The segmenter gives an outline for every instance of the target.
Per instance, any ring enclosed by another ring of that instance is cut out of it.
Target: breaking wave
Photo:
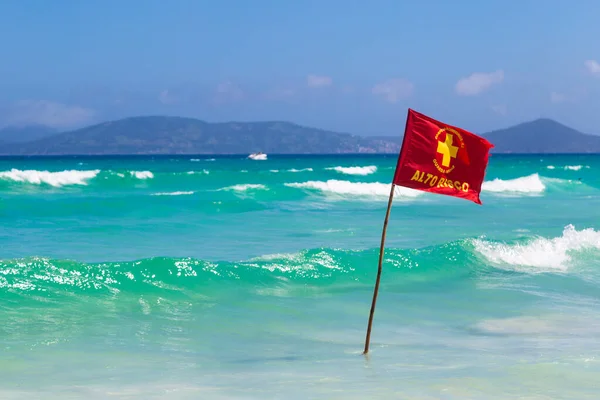
[[[218,295],[225,283],[231,283],[237,291],[246,288],[262,290],[270,295],[277,293],[276,288],[297,291],[306,294],[308,282],[312,288],[322,285],[349,289],[373,284],[373,263],[377,258],[379,249],[351,250],[320,248],[285,254],[269,254],[243,261],[211,261],[188,258],[176,258],[158,257],[133,261],[92,263],[34,257],[0,260],[0,289],[11,289],[13,293],[32,293],[38,298],[38,294],[64,296],[66,287],[88,293],[149,292],[165,295]],[[384,261],[386,273],[385,285],[427,285],[433,281],[448,282],[464,279],[477,279],[487,282],[487,276],[508,271],[512,274],[567,273],[581,261],[587,260],[585,250],[597,250],[591,257],[597,257],[600,246],[600,232],[590,229],[577,230],[571,225],[565,227],[561,236],[552,238],[532,237],[512,243],[499,242],[480,239],[467,239],[419,249],[401,249],[387,248]]]
[[[496,179],[484,182],[482,186],[482,191],[501,193],[530,194],[538,194],[543,193],[546,187],[537,173],[527,176],[508,180]]]
[[[565,166],[564,169],[567,170],[579,171],[580,170],[584,167],[580,165],[575,165],[577,166]]]
[[[21,183],[25,183],[39,185],[45,184],[55,187],[59,187],[73,185],[86,185],[104,171],[98,169],[94,170],[70,170],[58,171],[20,170],[14,168],[8,171],[4,171],[0,172],[0,179],[5,181]],[[154,174],[150,171],[128,171],[128,176],[138,179],[150,179],[154,178]],[[107,171],[106,174],[116,176],[120,178],[125,178],[127,174],[120,172]],[[108,175],[104,178],[108,179]]]
[[[581,165],[567,165],[562,168],[565,170],[567,170],[578,171],[585,167]],[[550,166],[547,166],[547,169],[553,170],[557,168],[556,167],[552,165],[548,165]],[[585,166],[586,170],[587,169],[591,168],[589,166]]]
[[[503,243],[495,243],[477,239],[472,241],[476,250],[484,256],[491,263],[506,268],[529,272],[566,271],[572,264],[576,252],[586,249],[600,249],[600,232],[588,228],[577,231],[573,225],[569,225],[564,228],[562,235],[551,239],[540,237],[529,239],[522,243],[507,244]]]
[[[56,172],[32,170],[24,170],[12,169],[9,171],[0,172],[0,179],[9,181],[26,183],[39,185],[42,184],[46,184],[55,187],[59,187],[69,185],[87,185],[88,181],[96,177],[100,172],[100,170],[68,170]]]
[[[363,196],[388,197],[390,189],[390,184],[375,182],[355,182],[340,180],[328,180],[326,181],[313,181],[289,183],[285,183],[286,186],[296,188],[308,190],[315,190],[326,194]],[[542,178],[537,174],[507,180],[499,179],[484,182],[482,186],[482,191],[496,194],[517,195],[538,195],[544,192],[550,183],[559,186],[570,183],[564,180],[549,178]],[[403,187],[396,186],[395,196],[409,198],[413,198],[425,193],[424,192]]]
[[[267,190],[266,186],[262,184],[237,184],[232,186],[231,186],[220,189],[218,190],[223,190],[227,191],[230,190],[235,191],[242,192],[250,190]]]
[[[312,172],[313,170],[313,168],[307,168],[299,169],[291,168],[293,169],[289,169],[288,172],[296,172],[294,173],[301,172]]]
[[[150,179],[154,178],[154,174],[150,171],[129,171],[130,175],[138,179]]]
[[[176,191],[174,192],[163,192],[153,193],[152,196],[174,196],[187,195],[191,195],[195,193],[194,191]]]
[[[328,170],[332,170],[343,174],[354,175],[361,175],[363,176],[372,174],[377,171],[377,166],[367,166],[361,167],[357,166],[349,167],[335,166],[337,167],[325,168]]]
[[[377,182],[370,183],[366,182],[354,182],[338,180],[330,180],[326,181],[311,181],[299,183],[286,183],[285,186],[302,189],[315,190],[328,194],[339,195],[373,196],[382,197],[389,196],[391,185]],[[414,198],[424,193],[423,192],[403,187],[395,187],[395,196],[410,198]]]
[[[311,193],[318,193],[328,196],[349,199],[355,198],[361,201],[367,198],[377,199],[388,198],[390,187],[389,183],[357,181],[338,179],[298,181],[294,182],[279,182],[267,177],[265,183],[240,183],[232,182],[226,172],[217,171],[213,174],[209,169],[204,169],[174,172],[170,171],[128,170],[120,171],[95,169],[54,171],[23,170],[13,169],[0,172],[0,190],[22,193],[31,192],[24,185],[48,186],[56,188],[71,186],[101,186],[103,190],[119,189],[132,184],[132,180],[151,181],[144,185],[156,187],[155,192],[212,191],[219,189],[240,192],[252,190],[268,190],[283,187],[298,189]],[[512,179],[495,179],[484,182],[482,186],[482,192],[504,196],[538,196],[549,190],[556,191],[573,189],[576,184],[580,190],[595,190],[581,182],[554,178],[542,177],[537,173]],[[395,196],[399,198],[411,199],[426,193],[416,190],[396,186]],[[276,196],[281,195],[287,199],[295,195],[289,192],[273,190],[270,200],[277,200]],[[360,174],[356,171],[350,173],[358,175],[373,171],[368,167],[348,167],[359,168]],[[289,172],[313,172],[312,168],[282,170]],[[255,175],[257,171],[245,171],[245,175]],[[222,179],[230,181],[223,185],[219,184]],[[202,176],[202,181],[193,181]],[[24,189],[17,189],[20,185]]]

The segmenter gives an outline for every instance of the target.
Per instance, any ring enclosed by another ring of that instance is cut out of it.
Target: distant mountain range
[[[0,155],[109,155],[142,154],[247,154],[260,151],[269,154],[326,154],[349,153],[399,153],[402,140],[402,126],[397,136],[366,137],[317,129],[286,122],[244,122],[210,123],[192,118],[150,116],[146,117],[134,117],[102,123],[69,132],[56,133],[46,128],[35,127],[0,129]],[[600,153],[600,136],[584,134],[550,119],[540,119],[482,135],[495,145],[493,152],[498,153]]]
[[[31,125],[33,126],[17,127],[7,127],[0,130],[0,142],[5,143],[22,143],[31,141],[52,135],[59,132],[55,129],[40,125]]]
[[[537,119],[537,120],[517,125],[509,128],[493,131],[484,135],[485,138],[495,145],[494,152],[499,153],[600,153],[600,136],[587,134],[578,131],[550,119]]]

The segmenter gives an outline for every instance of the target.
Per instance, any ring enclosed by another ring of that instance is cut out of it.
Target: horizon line
[[[6,159],[15,158],[51,158],[70,157],[75,158],[98,157],[175,157],[184,158],[189,157],[208,158],[235,158],[239,157],[248,158],[249,153],[154,153],[118,153],[96,154],[78,154],[74,153],[54,154],[32,154],[28,155],[4,154],[0,153],[0,158]],[[349,152],[347,153],[270,153],[266,156],[281,157],[312,157],[316,156],[321,157],[342,156],[392,156],[397,157],[399,152],[389,153],[363,153]],[[600,155],[600,151],[596,152],[556,152],[534,153],[508,152],[496,152],[490,151],[490,155],[499,156],[559,156],[596,155]]]

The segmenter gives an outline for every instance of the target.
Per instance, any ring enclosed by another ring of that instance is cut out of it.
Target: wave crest
[[[301,169],[291,168],[293,169],[289,169],[288,172],[292,172],[296,173],[301,172],[312,172],[313,170],[313,168],[305,168]]]
[[[161,192],[150,194],[153,196],[172,196],[187,195],[191,195],[195,193],[194,191],[176,191],[174,192]]]
[[[32,170],[21,170],[12,168],[10,171],[4,171],[0,172],[0,179],[16,182],[21,182],[39,185],[42,184],[47,184],[55,187],[59,187],[69,185],[87,185],[87,181],[96,177],[101,170],[67,170],[55,172]]]
[[[289,292],[306,293],[308,285],[313,290],[328,290],[333,285],[337,291],[367,285],[371,287],[373,280],[373,266],[378,256],[378,248],[355,250],[320,248],[285,254],[264,255],[243,261],[211,261],[188,258],[176,258],[158,257],[133,261],[96,263],[90,263],[34,257],[0,261],[0,289],[8,289],[16,293],[33,293],[36,298],[41,291],[56,296],[74,295],[75,291],[112,294],[123,291],[137,293],[160,292],[166,296],[195,293],[219,295],[229,283],[232,290],[268,290],[264,293],[276,293],[272,289],[284,288]],[[467,239],[419,249],[403,249],[387,248],[384,260],[386,275],[385,285],[400,286],[422,285],[429,288],[434,281],[449,283],[466,279],[481,279],[483,283],[489,283],[490,272],[496,278],[497,272],[507,271],[530,275],[542,272],[565,274],[586,255],[583,250],[600,248],[600,232],[590,229],[577,230],[569,224],[561,236],[553,238],[533,237],[518,243],[495,242],[481,239]],[[592,269],[584,273],[597,274]]]
[[[528,240],[524,243],[507,244],[490,242],[478,239],[473,240],[474,249],[485,257],[488,261],[496,265],[529,272],[565,271],[572,265],[574,252],[586,249],[600,249],[600,232],[590,229],[576,230],[573,225],[569,225],[564,228],[562,235],[551,239],[540,237]]]
[[[330,195],[348,195],[378,197],[388,197],[391,189],[391,185],[377,182],[370,183],[364,182],[354,182],[338,180],[330,180],[326,181],[310,181],[298,183],[285,183],[285,186],[302,189],[317,190]],[[396,186],[395,190],[395,194],[401,198],[414,198],[424,193],[423,192],[404,187]]]
[[[358,166],[349,167],[335,166],[337,167],[326,168],[327,170],[331,170],[335,171],[339,173],[351,175],[359,175],[363,176],[372,174],[377,171],[377,166],[371,165],[373,166],[366,166],[362,167]]]
[[[250,190],[267,190],[266,186],[262,184],[237,184],[232,186],[231,186],[220,189],[218,190],[244,192]]]
[[[565,170],[567,170],[578,171],[585,167],[581,165],[567,165],[562,168]],[[552,165],[548,165],[547,168],[548,169],[552,170],[556,169],[556,167]],[[591,168],[589,166],[585,166],[586,170],[587,169]]]
[[[539,175],[536,173],[531,175],[507,180],[503,180],[497,178],[491,181],[487,181],[482,184],[482,191],[498,193],[532,194],[536,194],[543,193],[546,188]]]
[[[138,179],[150,179],[154,178],[154,174],[150,171],[129,171],[130,175]]]

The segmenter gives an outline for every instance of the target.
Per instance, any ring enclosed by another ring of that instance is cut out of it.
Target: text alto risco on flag
[[[393,180],[394,184],[428,192],[462,198],[481,204],[479,196],[489,157],[489,150],[494,146],[483,138],[463,129],[443,123],[409,108],[404,137]]]

